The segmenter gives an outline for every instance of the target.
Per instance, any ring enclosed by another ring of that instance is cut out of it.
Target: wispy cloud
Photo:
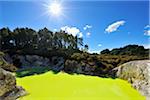
[[[145,30],[144,33],[144,35],[149,36],[150,36],[150,30]]]
[[[102,45],[103,44],[98,44],[98,47],[101,47]]]
[[[149,36],[150,36],[150,25],[146,25],[144,28],[144,35]]]
[[[88,37],[92,34],[89,32],[87,32],[86,35]]]
[[[81,38],[83,37],[83,36],[82,32],[81,32],[77,35]]]
[[[111,33],[117,31],[117,29],[121,26],[125,24],[125,21],[123,20],[119,21],[118,21],[109,25],[105,30],[106,33]]]
[[[146,24],[145,29],[150,28],[150,25],[147,25]]]
[[[87,24],[85,27],[82,28],[85,30],[92,28],[92,26]]]
[[[53,29],[54,32],[58,31],[56,30],[58,29]]]
[[[149,49],[150,48],[150,44],[144,44],[144,46],[143,44],[144,48]]]
[[[93,26],[86,24],[88,25],[86,25],[83,27],[84,31],[88,31],[86,33],[86,37],[90,37],[91,33],[90,31],[89,33],[89,29],[93,28],[91,27]]]
[[[83,35],[81,31],[79,31],[81,30],[76,27],[65,26],[60,28],[62,29],[60,30],[67,32],[65,33],[72,34],[74,36],[84,37],[83,36]]]

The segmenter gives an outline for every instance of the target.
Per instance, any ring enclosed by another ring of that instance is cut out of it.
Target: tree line
[[[46,28],[41,29],[37,31],[34,30],[30,28],[17,28],[12,31],[8,28],[4,28],[0,29],[0,50],[3,51],[11,52],[16,51],[23,51],[21,50],[28,52],[38,51],[38,53],[42,53],[43,51],[45,52],[53,50],[78,50],[80,49],[78,48],[83,46],[83,38],[79,38],[78,36],[73,36],[72,34],[68,34],[64,31],[60,30],[59,32],[53,32],[49,30]]]
[[[11,57],[11,53],[13,55],[20,53],[18,54],[25,55],[30,55],[28,54],[35,55],[44,56],[48,58],[52,58],[54,56],[60,56],[64,58],[64,67],[63,69],[58,71],[63,71],[69,73],[77,73],[81,74],[98,76],[105,77],[114,77],[112,70],[120,65],[129,61],[136,60],[140,60],[149,59],[149,49],[145,49],[143,46],[135,45],[129,45],[119,48],[115,48],[111,50],[107,49],[104,50],[99,53],[101,54],[91,54],[87,52],[89,47],[88,46],[83,44],[83,39],[72,35],[60,30],[59,32],[53,32],[45,28],[36,31],[30,28],[17,28],[12,31],[8,28],[3,28],[1,29],[0,30],[0,50],[1,51],[7,54],[8,53]],[[13,65],[9,65],[10,64],[2,65],[7,69],[11,70],[15,67],[13,66],[14,65],[19,68],[20,64],[20,60],[19,59],[15,59],[13,58],[14,62],[13,60]],[[36,73],[42,73],[50,70],[48,66],[47,68],[42,69],[38,68],[39,72],[35,72],[35,69],[25,69],[25,71],[28,70],[27,76],[28,75]],[[19,75],[24,76],[23,72],[19,72]],[[85,48],[80,50],[81,46],[83,48]],[[0,56],[2,53],[0,52]]]
[[[46,27],[37,31],[30,28],[17,28],[12,31],[8,28],[4,28],[0,29],[0,51],[16,53],[17,52],[28,53],[33,54],[33,53],[37,54],[46,55],[51,52],[51,54],[57,54],[58,56],[59,52],[61,55],[62,53],[67,54],[72,54],[76,52],[82,52],[78,49],[82,47],[82,51],[83,51],[87,52],[89,47],[88,47],[87,43],[85,46],[83,43],[83,38],[79,38],[78,36],[73,36],[72,34],[68,34],[64,31],[60,30],[59,32],[53,32],[49,30]],[[145,49],[143,46],[135,45],[128,45],[121,48],[115,48],[111,50],[107,49],[101,51],[100,54],[120,55],[131,55],[144,56],[148,56],[149,54],[149,49]]]
[[[134,55],[139,56],[143,56],[148,57],[149,53],[149,49],[145,49],[144,46],[136,45],[129,45],[119,48],[115,48],[111,50],[107,49],[101,51],[100,54],[104,54],[115,55],[127,55],[131,56]]]

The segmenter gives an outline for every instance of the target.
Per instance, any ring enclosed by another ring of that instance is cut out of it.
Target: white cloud
[[[80,39],[81,37],[82,39],[83,35],[82,32],[81,32],[78,34]]]
[[[101,45],[103,44],[98,44],[99,47],[103,46]]]
[[[82,29],[86,30],[92,28],[92,26],[91,25],[87,25]]]
[[[56,30],[58,29],[54,29],[54,32],[58,31]]]
[[[105,32],[110,33],[116,31],[117,31],[117,29],[121,26],[125,24],[125,21],[121,20],[123,21],[118,21],[114,23],[113,23],[106,28],[105,31]]]
[[[65,33],[72,34],[74,36],[75,36],[83,37],[83,35],[81,31],[76,27],[73,27],[65,26],[60,28],[62,29],[60,30],[67,32]]]
[[[142,46],[144,46],[144,48],[149,49],[150,48],[150,44],[146,44]]]
[[[144,28],[144,35],[149,36],[150,36],[150,25],[146,25]]]
[[[147,25],[146,24],[145,29],[150,28],[150,25]]]
[[[86,35],[88,37],[92,34],[89,32],[87,32]]]
[[[150,30],[145,30],[144,35],[150,36]]]

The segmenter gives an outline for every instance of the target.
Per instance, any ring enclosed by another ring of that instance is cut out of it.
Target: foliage
[[[65,64],[64,71],[71,74],[71,73],[75,73],[78,66],[78,62],[74,60],[70,61],[72,60],[66,60]]]
[[[112,72],[112,70],[116,67],[120,66],[120,65],[130,61],[137,60],[149,59],[148,58],[148,56],[131,55],[120,55],[104,54],[90,54],[86,52],[77,52],[79,53],[74,53],[69,57],[67,57],[65,62],[64,67],[62,71],[66,72],[67,73],[73,74],[74,73],[80,74],[91,75],[103,77],[108,77],[115,78],[115,77]],[[42,73],[47,71],[48,70],[44,71],[42,70],[44,69],[40,69],[39,68],[40,72],[31,68],[32,69],[29,69],[25,70],[25,74],[24,75],[24,71],[17,74],[21,76],[21,75],[23,76],[37,74],[42,72]]]
[[[127,55],[132,56],[133,55],[140,56],[144,56],[142,57],[150,55],[149,54],[149,49],[145,49],[143,46],[135,45],[128,45],[126,46],[125,46],[121,48],[116,48],[111,50],[111,51],[108,49],[106,49],[100,52],[102,54],[118,55]]]
[[[84,74],[93,75],[104,77],[110,77],[114,78],[115,76],[112,75],[112,70],[116,67],[120,66],[120,65],[130,61],[137,60],[149,59],[148,58],[148,56],[131,55],[118,55],[104,54],[94,55],[96,54],[91,54],[84,52],[80,53],[75,53],[69,58],[67,60],[65,64],[65,68],[64,71],[68,73],[68,72],[71,73],[80,73]],[[87,71],[86,69],[88,69],[88,73]]]
[[[7,52],[10,54],[17,53],[23,53],[27,54],[28,53],[32,54],[35,52],[40,55],[43,55],[44,57],[43,50],[47,55],[47,53],[51,54],[50,52],[55,50],[64,53],[66,53],[62,51],[67,51],[71,53],[73,53],[69,51],[75,51],[79,50],[79,47],[82,46],[83,46],[83,39],[76,36],[74,37],[73,35],[65,33],[64,31],[56,32],[54,33],[49,30],[46,28],[39,30],[38,32],[32,29],[28,28],[17,28],[12,31],[11,31],[7,28],[3,28],[1,29],[0,30],[0,46],[2,51]],[[57,54],[57,52],[53,52],[53,54]],[[69,55],[68,53],[65,54]]]
[[[86,44],[85,46],[84,44],[84,49],[83,50],[84,52],[88,52],[89,48],[90,47]]]
[[[3,64],[2,59],[2,55],[3,57],[5,52],[6,54],[7,53],[11,56],[15,54],[26,55],[36,55],[43,56],[49,58],[53,57],[54,56],[59,56],[64,58],[65,60],[63,72],[64,71],[68,73],[80,73],[84,74],[100,76],[105,77],[109,77],[111,70],[120,65],[124,63],[129,61],[136,60],[148,59],[149,57],[149,49],[145,49],[143,46],[135,45],[128,45],[124,47],[120,48],[115,48],[111,50],[107,49],[103,50],[100,54],[91,54],[87,52],[89,48],[87,44],[83,46],[83,39],[73,35],[65,33],[64,31],[55,32],[55,33],[51,31],[46,28],[41,29],[38,31],[36,31],[30,28],[17,28],[12,31],[7,28],[3,28],[1,29],[0,30],[0,50],[4,52],[0,52],[1,60],[0,59],[0,64]],[[30,67],[32,68],[17,71],[17,76],[21,77],[24,76],[29,75],[38,74],[49,71],[51,69],[47,68],[34,68]],[[13,63],[17,68],[21,69],[20,66],[21,66],[20,59],[13,59]],[[6,64],[5,67],[8,71],[9,69],[13,70],[14,69],[13,65]],[[81,47],[84,46],[84,50],[82,47],[83,52],[78,48]]]
[[[33,68],[32,66],[31,68],[27,68],[16,71],[16,75],[17,77],[21,77],[28,76],[36,74],[41,74],[46,72],[50,70],[48,67],[35,67]]]
[[[104,54],[110,54],[110,50],[108,49],[104,49],[106,50],[103,50],[99,53]]]

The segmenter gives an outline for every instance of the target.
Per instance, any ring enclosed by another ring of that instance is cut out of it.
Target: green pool
[[[101,78],[92,76],[76,75],[71,75],[63,73],[55,74],[54,74],[51,72],[47,72],[47,73],[39,75],[35,75],[22,78],[17,78],[17,84],[24,87],[28,92],[29,93],[28,95],[18,99],[21,100],[145,100],[145,98],[139,94],[139,92],[132,88],[130,84],[125,81],[118,79]]]

